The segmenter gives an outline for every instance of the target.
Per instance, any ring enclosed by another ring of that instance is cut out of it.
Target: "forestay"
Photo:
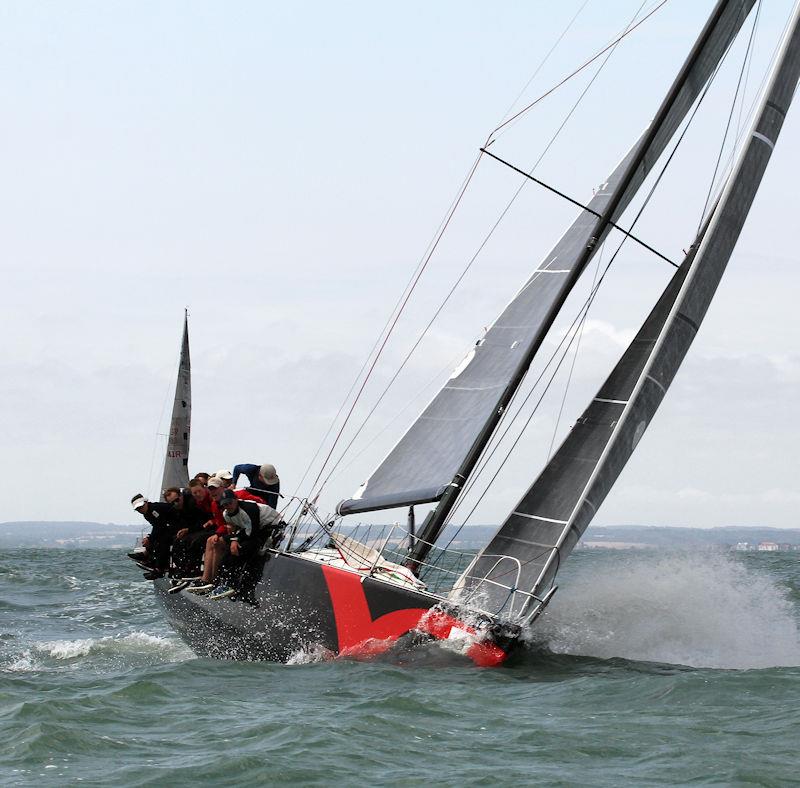
[[[748,15],[754,0],[720,0],[650,127],[596,193],[588,206],[592,211],[583,211],[482,338],[477,342],[446,384],[370,477],[351,498],[339,503],[338,513],[347,514],[439,500],[449,485],[462,483],[475,461],[500,419],[564,301],[611,227],[624,211],[672,137]]]
[[[514,585],[541,598],[550,588],[560,564],[575,546],[637,445],[671,383],[698,330],[734,248],[777,139],[800,74],[800,34],[797,9],[749,137],[696,252],[692,249],[629,348],[560,448],[484,550],[456,585],[460,599],[471,598],[485,610],[514,618],[537,614],[540,604],[526,595],[513,593],[497,584]],[[499,561],[498,554],[511,557]]]
[[[171,487],[182,488],[188,486],[189,478],[188,470],[191,412],[191,376],[188,331],[188,317],[185,316],[178,373],[169,431],[161,490]]]

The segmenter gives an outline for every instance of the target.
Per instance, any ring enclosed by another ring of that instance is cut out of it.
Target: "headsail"
[[[340,515],[436,501],[453,485],[462,485],[495,428],[566,298],[614,222],[619,218],[666,147],[748,15],[755,0],[720,0],[650,127],[588,204],[593,212],[583,211],[481,340],[477,342],[455,373],[371,476],[353,496],[338,505]],[[432,542],[429,533],[422,538]]]
[[[169,431],[167,448],[161,486],[162,491],[169,487],[186,487],[189,481],[188,466],[191,414],[191,375],[188,330],[188,315],[185,315],[184,326],[176,386]]]
[[[627,462],[661,402],[691,344],[709,306],[740,233],[773,150],[800,75],[800,7],[799,3],[748,139],[696,250],[691,251],[619,363],[556,453],[494,537],[457,584],[459,595],[479,593],[483,609],[515,618],[538,612],[539,601],[525,594],[509,593],[508,585],[541,598],[549,588],[561,562],[569,555]],[[511,557],[498,562],[497,554]]]

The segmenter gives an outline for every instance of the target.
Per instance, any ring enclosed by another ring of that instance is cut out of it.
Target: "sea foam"
[[[775,578],[724,554],[707,552],[691,554],[678,553],[657,557],[644,553],[615,554],[614,561],[587,562],[562,585],[546,615],[534,626],[532,638],[557,653],[660,662],[699,667],[742,669],[800,665],[800,630],[795,605]]]
[[[134,632],[124,635],[32,642],[25,650],[8,660],[2,669],[9,672],[29,672],[56,668],[60,665],[82,664],[89,660],[110,661],[115,664],[131,664],[157,662],[175,662],[195,657],[188,647],[176,638],[156,636],[143,632]]]

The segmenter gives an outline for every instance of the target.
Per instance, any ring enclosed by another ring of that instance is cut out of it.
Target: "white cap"
[[[219,470],[213,475],[217,478],[227,481],[232,480],[233,476],[232,471],[224,469],[223,470]]]
[[[223,483],[222,479],[215,475],[210,477],[207,484],[207,488],[213,488],[222,487]]]
[[[137,510],[146,503],[147,503],[147,499],[141,495],[137,495],[132,501],[132,506],[134,510]]]
[[[260,466],[260,472],[266,483],[271,485],[280,482],[274,465],[266,463]]]

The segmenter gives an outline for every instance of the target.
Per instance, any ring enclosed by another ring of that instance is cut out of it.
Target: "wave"
[[[96,638],[42,642],[35,644],[35,649],[55,659],[71,659],[97,653],[115,654],[138,653],[153,654],[164,657],[177,655],[187,650],[179,641],[142,632],[134,632],[126,635],[108,636]]]
[[[800,631],[797,610],[787,591],[774,577],[744,565],[728,555],[710,553],[690,554],[677,553],[655,558],[651,555],[621,556],[616,552],[613,562],[586,562],[554,599],[549,611],[532,630],[531,640],[555,653],[667,663],[698,667],[739,669],[800,666]]]
[[[194,658],[194,654],[180,640],[153,635],[143,632],[134,632],[124,635],[107,636],[96,638],[68,639],[36,642],[14,657],[4,666],[4,670],[11,672],[28,672],[77,663],[84,664],[88,658],[129,665],[154,662],[176,662]]]

